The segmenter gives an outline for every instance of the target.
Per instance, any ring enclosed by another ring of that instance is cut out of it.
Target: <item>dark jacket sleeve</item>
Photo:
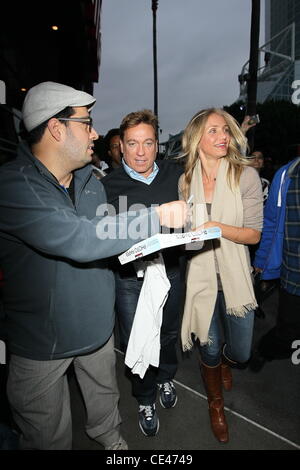
[[[145,209],[133,214],[124,214],[116,216],[105,216],[103,211],[90,220],[83,216],[78,216],[73,207],[55,194],[59,189],[50,187],[41,179],[21,173],[16,177],[16,172],[6,171],[0,177],[0,230],[3,236],[13,237],[44,253],[55,256],[68,258],[80,262],[87,262],[112,256],[127,250],[135,243],[159,231],[159,219],[154,209]]]

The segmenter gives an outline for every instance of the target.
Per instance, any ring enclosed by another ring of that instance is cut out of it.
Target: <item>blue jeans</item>
[[[235,362],[244,363],[250,359],[251,351],[254,321],[254,311],[250,311],[243,317],[237,317],[233,315],[226,314],[226,309],[224,295],[222,291],[218,291],[215,307],[209,331],[209,338],[213,341],[208,344],[202,346],[198,343],[202,362],[207,365],[213,367],[218,365],[221,360],[222,346],[224,342],[226,343],[225,352],[226,357]]]
[[[137,400],[139,404],[148,405],[155,402],[157,391],[157,384],[165,382],[173,379],[177,370],[178,364],[176,350],[176,346],[178,337],[180,314],[180,309],[182,298],[182,285],[179,270],[174,270],[173,274],[168,273],[168,278],[171,285],[168,298],[163,310],[163,316],[160,339],[161,344],[159,368],[150,366],[142,380],[137,374],[132,374],[128,367],[126,371],[132,385],[132,394]],[[125,351],[127,347],[142,284],[142,280],[135,278],[122,278],[116,272],[116,310],[119,326],[121,348]]]

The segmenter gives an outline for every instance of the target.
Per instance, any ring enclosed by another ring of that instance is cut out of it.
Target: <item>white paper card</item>
[[[182,233],[166,234],[157,234],[142,241],[134,245],[120,256],[118,258],[121,264],[125,264],[143,257],[147,255],[162,249],[184,244],[189,244],[210,239],[221,238],[221,229],[218,227],[212,227],[198,231]]]

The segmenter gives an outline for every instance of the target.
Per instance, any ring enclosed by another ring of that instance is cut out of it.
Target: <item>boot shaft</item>
[[[211,367],[204,365],[206,364],[201,363],[201,371],[207,394],[209,411],[211,426],[213,432],[218,441],[223,443],[228,442],[228,428],[226,420],[224,413],[224,404],[222,392],[221,363],[215,367]]]
[[[213,400],[219,400],[219,399],[223,400],[222,390],[221,367],[221,363],[217,366],[213,367],[208,366],[202,363],[200,364],[202,376],[206,390],[209,404]]]

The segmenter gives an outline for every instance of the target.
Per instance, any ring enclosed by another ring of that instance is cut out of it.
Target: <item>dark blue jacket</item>
[[[148,237],[148,232],[133,240],[127,234],[127,227],[135,217],[127,214],[114,217],[103,217],[106,198],[104,187],[94,176],[90,165],[74,172],[75,192],[75,207],[69,196],[43,164],[32,155],[27,146],[22,144],[17,159],[0,167],[0,266],[4,274],[3,298],[4,308],[4,336],[12,353],[35,360],[49,360],[85,354],[102,346],[111,336],[114,325],[115,284],[112,272],[108,269],[105,258],[125,251],[142,238]],[[158,226],[158,217],[155,211],[145,209],[139,213],[141,227]],[[105,230],[113,234],[109,238]]]
[[[300,157],[298,164],[290,174],[290,182],[286,198],[286,207],[285,230],[283,245],[283,257],[281,273],[281,285],[289,294],[300,296]]]
[[[254,266],[262,269],[261,279],[267,280],[279,278],[282,264],[283,241],[285,224],[286,198],[287,192],[290,182],[290,174],[295,166],[299,162],[299,157],[280,168],[276,173],[273,179],[266,204],[264,208],[264,222],[261,241],[253,263]]]

